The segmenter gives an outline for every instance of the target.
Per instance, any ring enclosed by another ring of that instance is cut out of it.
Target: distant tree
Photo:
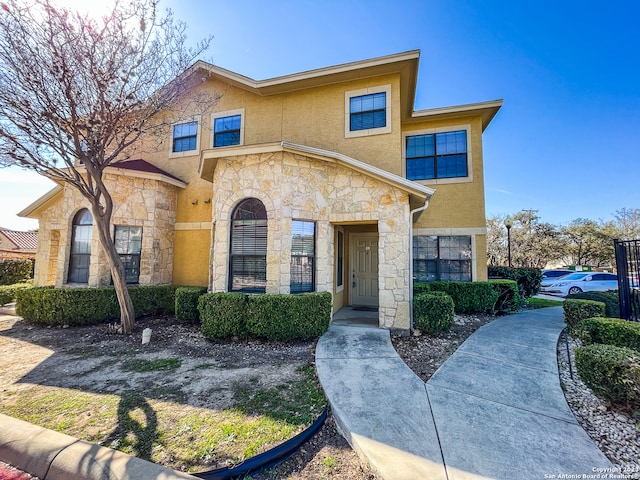
[[[487,260],[489,265],[496,266],[507,266],[508,262],[507,249],[507,239],[506,228],[504,225],[504,220],[507,216],[495,216],[487,218]]]
[[[185,24],[175,21],[170,11],[163,16],[158,14],[158,0],[115,1],[111,9],[99,21],[57,6],[50,0],[5,0],[0,7],[0,163],[19,165],[77,189],[90,204],[102,247],[107,257],[121,310],[122,331],[130,333],[134,325],[135,313],[127,290],[123,265],[115,248],[110,229],[113,207],[112,198],[103,180],[103,170],[116,160],[127,159],[126,151],[142,137],[164,133],[167,127],[159,113],[171,108],[190,89],[203,81],[185,70],[208,46],[211,39],[206,39],[192,48],[186,48]]]
[[[562,258],[564,250],[564,246],[560,238],[558,230],[554,225],[540,221],[540,217],[531,211],[522,211],[509,216],[513,222],[511,230],[511,252],[512,266],[519,267],[544,268],[547,263]],[[487,222],[487,252],[489,265],[508,265],[507,253],[508,249],[507,240],[507,231],[503,221],[507,216],[488,217]]]
[[[618,240],[631,240],[640,239],[640,208],[623,208],[618,210],[613,214],[614,220],[613,224],[616,229],[616,235]]]
[[[615,257],[613,245],[613,240],[616,235],[616,229],[612,222],[605,223],[581,218],[572,221],[569,225],[562,227],[561,234],[566,246],[565,263],[571,265],[590,265],[598,267],[614,265]]]

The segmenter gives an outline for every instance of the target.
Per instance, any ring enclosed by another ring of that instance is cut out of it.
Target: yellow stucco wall
[[[202,286],[207,286],[209,277],[209,266],[211,233],[210,229],[201,229],[199,230],[177,230],[175,233],[173,282],[177,285]]]
[[[201,153],[212,148],[212,114],[243,109],[243,145],[247,146],[286,141],[343,154],[400,176],[405,177],[404,145],[406,135],[429,131],[448,131],[464,128],[469,132],[468,140],[471,176],[466,180],[427,181],[422,182],[436,191],[426,211],[421,214],[413,225],[414,229],[437,232],[427,234],[470,235],[474,238],[476,280],[486,280],[486,237],[482,229],[486,229],[482,143],[483,120],[480,113],[471,112],[433,116],[425,115],[422,120],[411,119],[404,124],[401,115],[401,85],[405,85],[400,71],[360,79],[355,73],[350,79],[331,84],[270,95],[263,95],[235,85],[223,78],[212,75],[195,89],[195,93],[207,92],[222,95],[214,106],[192,105],[177,106],[172,114],[166,113],[167,128],[163,138],[155,138],[139,144],[130,153],[130,158],[144,159],[183,181],[187,187],[176,189],[175,236],[173,263],[173,283],[188,285],[209,285],[211,226],[216,193],[212,182],[200,178],[198,171]],[[391,132],[352,138],[345,138],[345,93],[390,85]],[[199,123],[199,145],[196,151],[183,154],[172,154],[172,124],[185,122],[196,118]],[[344,290],[335,293],[335,305],[347,304],[349,291],[347,276]],[[348,235],[360,227],[345,226],[345,264],[348,259]],[[412,98],[413,92],[403,92],[403,99]]]
[[[428,209],[420,216],[415,226],[419,228],[453,228],[486,227],[482,143],[482,125],[480,116],[450,119],[446,121],[442,120],[433,122],[426,121],[405,126],[403,132],[408,135],[425,130],[430,131],[449,131],[466,128],[470,128],[470,137],[467,141],[470,147],[468,153],[471,158],[470,167],[472,181],[467,181],[463,179],[448,179],[444,182],[440,181],[426,181],[420,182],[435,189],[436,193],[431,200]]]

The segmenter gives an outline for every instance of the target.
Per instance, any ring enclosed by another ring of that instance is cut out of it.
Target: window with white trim
[[[389,133],[391,132],[391,85],[384,85],[345,92],[345,137],[347,138]]]
[[[173,137],[172,152],[175,153],[196,150],[197,146],[197,139],[198,121],[192,121],[190,122],[177,124],[173,126]]]
[[[171,142],[169,152],[169,158],[180,158],[188,156],[197,155],[200,150],[201,128],[201,115],[195,115],[181,120],[175,123],[171,127]]]
[[[244,108],[232,110],[217,112],[211,115],[212,133],[211,144],[213,148],[218,148],[222,147],[244,145]]]
[[[427,180],[464,177],[468,177],[467,134],[466,129],[457,131],[443,132],[406,136],[406,177],[410,180]]]

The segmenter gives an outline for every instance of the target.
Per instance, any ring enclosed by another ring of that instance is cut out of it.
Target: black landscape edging
[[[329,414],[326,406],[320,416],[313,422],[311,426],[302,432],[278,446],[255,456],[234,467],[224,467],[209,471],[189,474],[204,480],[227,480],[251,473],[254,473],[281,463],[293,454],[320,429]]]

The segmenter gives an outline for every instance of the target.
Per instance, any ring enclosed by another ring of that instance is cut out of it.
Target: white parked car
[[[562,277],[570,274],[575,273],[575,271],[562,269],[553,269],[551,270],[542,270],[542,274],[541,287],[545,287],[549,286],[554,283],[555,283]]]
[[[591,291],[599,291],[616,290],[618,287],[618,282],[617,275],[609,273],[595,272],[576,272],[571,274],[561,277],[556,281],[541,287],[540,292],[564,296],[577,293]]]

